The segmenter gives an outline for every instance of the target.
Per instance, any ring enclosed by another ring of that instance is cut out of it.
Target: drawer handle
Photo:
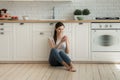
[[[20,23],[20,25],[24,25],[24,23]]]
[[[79,23],[79,25],[82,25],[84,23]]]
[[[53,23],[49,23],[50,26],[53,26],[55,24]]]
[[[44,35],[44,33],[42,32],[40,32],[40,35]]]
[[[4,25],[4,23],[0,23],[0,25]]]
[[[0,34],[3,35],[4,33],[5,32],[1,32]]]
[[[0,28],[0,30],[4,30],[4,28]]]

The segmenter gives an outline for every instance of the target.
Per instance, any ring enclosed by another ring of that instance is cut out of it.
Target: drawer
[[[32,29],[32,23],[14,23],[14,30],[17,31],[23,31],[28,30],[28,31]]]
[[[93,52],[92,54],[92,58],[93,60],[106,61],[120,61],[120,53],[118,52]]]
[[[0,31],[13,31],[13,24],[11,23],[0,23]]]
[[[54,24],[46,23],[33,23],[33,31],[37,31],[46,30],[50,30],[54,29]]]

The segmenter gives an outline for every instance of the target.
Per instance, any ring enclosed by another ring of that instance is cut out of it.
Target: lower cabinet
[[[73,39],[74,38],[73,42],[74,44],[74,48],[73,46],[74,50],[73,56],[75,58],[72,60],[77,61],[86,61],[90,60],[89,53],[89,33],[90,23],[80,23],[82,24],[78,23],[73,23],[72,26],[74,26],[74,35]]]
[[[19,23],[10,23],[5,25],[8,26],[9,26],[10,29],[6,28],[5,30],[0,30],[0,61],[35,61],[48,61],[49,56],[50,52],[50,48],[48,42],[48,38],[53,36],[54,28],[54,24],[46,23],[23,23],[25,24]],[[65,25],[65,33],[68,37],[70,42],[70,54],[68,54],[72,60],[73,61],[86,61],[90,60],[89,45],[89,33],[90,23],[85,23],[81,24],[75,23],[64,23]],[[1,25],[0,28],[4,26],[2,25]],[[9,24],[13,24],[11,26]],[[12,27],[12,29],[10,28],[11,27]]]
[[[14,43],[13,36],[13,28],[12,24],[8,23],[3,23],[5,24],[1,23],[0,24],[0,61],[11,61],[13,58],[14,49],[13,46],[14,48],[14,44],[13,41]]]
[[[53,26],[48,23],[38,23],[36,24],[37,23],[33,24],[33,43],[32,41],[33,45],[33,61],[48,61],[49,54],[50,52],[50,48],[48,42],[48,38],[52,36],[53,30]]]
[[[47,61],[48,59],[48,57],[50,52],[50,48],[48,44],[48,36],[49,38],[52,34],[52,32],[50,31],[36,31],[34,32],[33,33],[33,60],[38,61]]]
[[[12,60],[13,56],[14,49],[13,48],[13,32],[7,32],[9,31],[5,32],[0,32],[0,59],[1,61],[5,61]]]
[[[92,52],[92,61],[109,61],[116,62],[120,62],[120,52]]]
[[[30,60],[31,61],[33,56],[32,51],[32,24],[30,23],[26,23],[22,24],[18,23],[14,23],[14,31],[15,29],[14,33],[15,37],[14,38],[15,42],[14,40],[15,47],[13,48],[15,48],[14,59],[16,61],[29,61]]]
[[[68,55],[72,60],[73,58],[73,52],[74,54],[73,47],[73,30],[72,32],[73,28],[73,27],[71,23],[64,23],[65,27],[65,29],[64,34],[67,35],[68,38],[70,43],[70,53],[66,55]]]

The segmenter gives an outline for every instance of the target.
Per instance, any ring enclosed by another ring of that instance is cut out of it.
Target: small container
[[[29,17],[27,16],[22,16],[23,18],[23,20],[29,20]]]

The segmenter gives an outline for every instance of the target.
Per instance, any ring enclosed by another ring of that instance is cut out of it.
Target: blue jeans
[[[51,66],[63,66],[62,63],[63,61],[67,63],[69,66],[71,61],[70,59],[66,54],[64,51],[58,51],[57,49],[53,48],[52,47],[49,58],[49,62]]]

